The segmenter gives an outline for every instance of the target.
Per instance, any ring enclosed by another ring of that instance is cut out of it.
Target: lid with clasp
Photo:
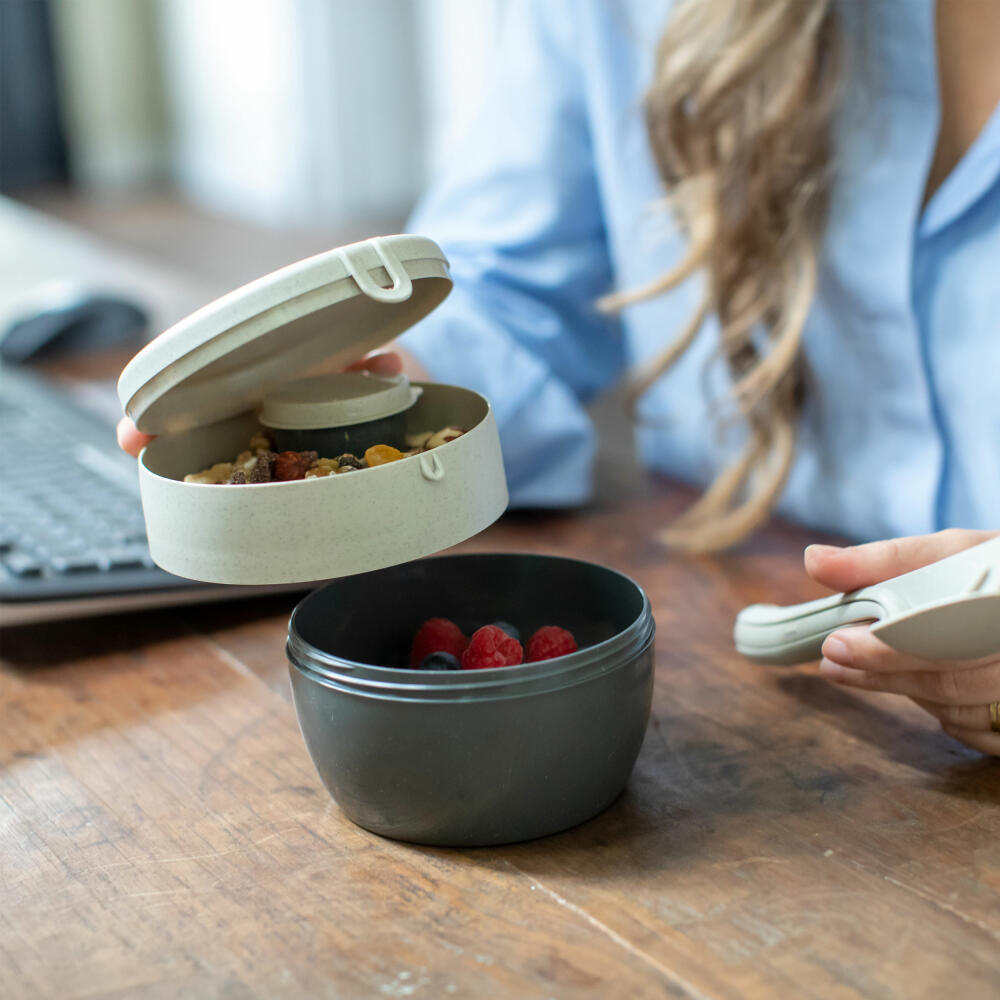
[[[406,235],[375,238],[325,252],[271,273],[224,296],[193,313],[153,340],[127,364],[117,386],[122,406],[141,432],[153,434],[184,430],[228,417],[255,407],[272,390],[309,371],[321,361],[328,372],[345,366],[383,345],[433,310],[448,295],[452,284],[445,255],[434,242],[424,237]]]
[[[222,485],[184,482],[184,475],[236,457],[259,427],[261,406],[353,414],[358,404],[348,398],[356,379],[301,381],[316,371],[334,372],[388,342],[434,309],[451,291],[447,257],[433,241],[416,235],[377,237],[323,253],[269,274],[209,304],[154,339],[128,363],[119,380],[119,400],[140,431],[158,436],[140,455],[139,478],[151,556],[165,570],[199,581],[239,584],[290,583],[329,579],[394,565],[437,552],[482,531],[504,511],[508,497],[495,419],[488,401],[469,389],[437,384],[410,387],[405,379],[383,386],[378,393],[387,410],[405,406],[407,435],[458,427],[466,433],[434,449],[352,474],[273,483]],[[310,396],[313,385],[329,385],[330,400]]]

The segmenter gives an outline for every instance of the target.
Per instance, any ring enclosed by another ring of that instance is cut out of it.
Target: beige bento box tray
[[[141,431],[159,435],[139,456],[139,480],[152,560],[169,572],[195,580],[235,585],[309,582],[365,572],[432,554],[477,534],[499,517],[509,502],[496,423],[489,402],[473,390],[428,383],[408,415],[408,434],[460,425],[467,433],[433,450],[353,474],[269,484],[209,485],[183,482],[183,476],[243,451],[257,425],[256,408],[270,389],[308,373],[313,366],[342,367],[385,344],[435,308],[452,288],[446,257],[431,239],[406,235],[375,238],[320,254],[265,276],[205,306],[153,340],[125,367],[118,385],[122,406]]]

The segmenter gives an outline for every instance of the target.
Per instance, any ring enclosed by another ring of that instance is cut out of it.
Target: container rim
[[[221,489],[231,488],[231,484],[217,484],[191,483],[166,475],[150,466],[148,458],[153,458],[155,465],[157,452],[161,450],[165,443],[192,434],[191,429],[158,435],[138,453],[137,464],[143,475],[165,483],[180,483],[187,489],[209,489],[214,493]],[[419,390],[418,394],[402,412],[406,412],[418,402],[428,387],[435,389],[442,387],[464,393],[480,401],[484,408],[482,415],[477,422],[467,428],[466,433],[477,430],[488,420],[493,410],[489,400],[480,393],[462,386],[446,385],[442,383],[410,382],[411,388]],[[308,484],[344,481],[340,477],[315,477],[311,479],[294,480],[280,483],[246,483],[232,488],[258,490],[269,487],[283,487],[287,493],[291,488],[302,489]],[[195,429],[202,431],[225,424],[247,421],[253,416],[258,426],[269,427],[261,422],[258,410],[248,409],[237,414]],[[398,463],[388,463],[363,470],[367,473],[374,473]],[[408,455],[397,461],[421,460],[427,452],[414,455]],[[455,441],[447,441],[433,449],[449,448]]]
[[[569,687],[618,668],[638,654],[652,642],[655,630],[649,599],[642,587],[626,574],[601,564],[573,558],[533,552],[500,552],[495,555],[521,558],[530,557],[599,569],[618,577],[635,590],[641,601],[639,612],[629,625],[612,637],[564,656],[530,663],[468,671],[418,671],[411,669],[386,667],[354,661],[322,651],[304,639],[297,630],[297,618],[303,605],[321,591],[314,591],[295,607],[289,621],[286,652],[290,665],[304,676],[324,686],[368,696],[405,700],[479,701],[486,699],[511,697]],[[428,561],[435,559],[459,560],[477,558],[491,554],[480,552],[431,557]]]

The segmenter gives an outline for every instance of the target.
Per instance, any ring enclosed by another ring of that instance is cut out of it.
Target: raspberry
[[[565,629],[555,626],[544,626],[536,631],[530,638],[527,645],[526,662],[534,662],[562,656],[576,651],[578,647],[573,635]]]
[[[523,662],[524,652],[520,642],[506,634],[502,629],[494,625],[485,625],[473,634],[461,659],[462,668],[469,670],[517,665]]]
[[[491,623],[519,642],[521,641],[521,633],[516,627],[508,622],[500,620],[498,620]]]
[[[430,654],[440,652],[448,653],[460,659],[468,644],[468,640],[454,622],[444,618],[432,618],[422,624],[415,635],[411,649],[410,664],[411,668],[418,668],[424,659]]]

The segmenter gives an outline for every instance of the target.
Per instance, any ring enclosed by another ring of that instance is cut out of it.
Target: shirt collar
[[[953,222],[966,212],[1000,180],[1000,103],[967,151],[928,201],[921,219],[918,232],[921,238],[929,237]]]

